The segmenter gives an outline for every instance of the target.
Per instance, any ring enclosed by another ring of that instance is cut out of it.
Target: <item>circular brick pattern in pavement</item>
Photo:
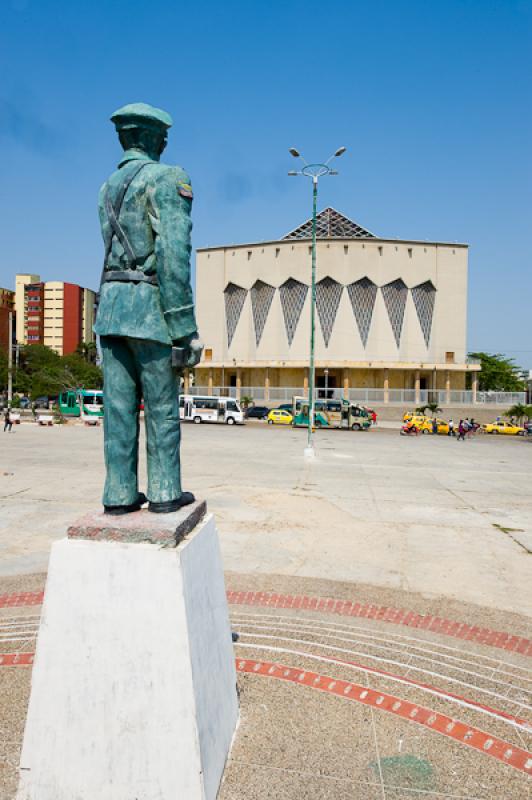
[[[235,647],[238,680],[258,682],[257,690],[267,705],[273,683],[284,684],[291,702],[306,708],[305,693],[321,696],[321,708],[333,701],[361,707],[371,715],[363,723],[372,727],[377,749],[373,760],[367,755],[376,780],[372,783],[365,772],[362,793],[348,796],[393,798],[422,797],[500,798],[496,791],[511,791],[511,798],[528,797],[527,777],[532,773],[530,710],[532,698],[532,671],[529,667],[530,641],[523,637],[402,610],[306,596],[230,591],[228,595],[233,629],[239,635]],[[278,794],[262,794],[260,787],[246,794],[237,785],[250,762],[240,743],[247,738],[250,715],[244,689],[242,699],[242,720],[221,793],[221,799],[276,797],[343,797],[342,781],[356,785],[356,779],[342,776],[341,768],[329,776],[305,772],[300,763],[276,768],[264,750],[254,772],[281,770]],[[431,764],[421,746],[418,753],[390,754],[385,745],[395,737],[402,741],[401,726],[421,730],[432,738],[433,766],[451,746],[456,773],[462,761],[465,770],[492,775],[491,784],[500,788],[477,795],[476,780],[461,789],[440,786],[434,791],[412,785],[390,785],[385,765],[400,763]],[[0,596],[0,667],[31,666],[39,621],[36,607],[43,601],[42,591]],[[382,758],[377,745],[383,729],[394,731],[380,745],[389,754]],[[283,716],[276,712],[279,746],[283,748]],[[332,738],[339,715],[337,707],[331,711]],[[313,728],[314,718],[303,715],[301,724]],[[323,786],[334,785],[334,794],[328,795]],[[475,754],[472,768],[465,752]],[[392,728],[384,724],[383,719],[394,719]],[[307,753],[314,747],[311,735]]]

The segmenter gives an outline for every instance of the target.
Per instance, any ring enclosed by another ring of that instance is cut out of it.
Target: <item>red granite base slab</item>
[[[205,500],[196,500],[194,503],[175,512],[167,514],[156,514],[144,509],[121,516],[106,515],[102,512],[89,513],[72,524],[67,531],[68,538],[98,541],[111,541],[127,543],[151,543],[166,547],[175,547],[191,532],[206,514],[207,508]]]

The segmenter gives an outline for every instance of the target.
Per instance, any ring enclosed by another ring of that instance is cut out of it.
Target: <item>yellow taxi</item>
[[[415,414],[408,412],[403,416],[403,421],[413,425],[420,430],[423,425],[431,419],[423,415]]]
[[[483,428],[486,433],[494,434],[517,435],[525,435],[525,428],[505,421],[495,421],[495,422],[483,425]]]
[[[293,420],[293,415],[287,411],[282,409],[273,409],[268,413],[267,418],[268,424],[281,424],[290,425]]]
[[[426,418],[420,424],[416,424],[417,429],[424,434],[432,434],[433,428],[433,418]],[[447,435],[449,432],[449,427],[448,423],[444,420],[436,417],[437,429],[437,433],[440,434]]]

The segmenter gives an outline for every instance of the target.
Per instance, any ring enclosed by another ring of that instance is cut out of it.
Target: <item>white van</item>
[[[180,398],[180,419],[186,421],[191,421],[197,424],[204,422],[223,423],[230,425],[237,424],[244,424],[244,415],[237,400],[233,398],[220,396],[206,396],[182,395]]]

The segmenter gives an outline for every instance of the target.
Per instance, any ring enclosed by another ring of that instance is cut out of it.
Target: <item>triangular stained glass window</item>
[[[316,235],[318,239],[331,238],[343,238],[347,239],[366,238],[376,238],[375,235],[355,222],[334,209],[329,207],[325,209],[317,214],[316,221]],[[312,218],[288,233],[282,238],[285,240],[308,239],[312,239]]]
[[[408,290],[404,282],[400,279],[397,279],[381,287],[381,289],[393,332],[397,347],[399,347],[403,323]]]
[[[258,279],[250,290],[252,309],[256,340],[256,344],[259,345],[271,305],[275,291],[274,287]]]
[[[308,286],[292,278],[288,278],[279,288],[280,297],[288,343],[290,347],[293,340],[306,298],[308,291]]]
[[[366,347],[377,293],[377,286],[368,277],[363,278],[346,286],[357,325],[363,345]]]
[[[412,288],[412,295],[417,314],[423,334],[426,345],[428,348],[430,340],[436,290],[431,281],[427,281],[417,286]]]
[[[326,347],[328,347],[341,297],[343,286],[328,276],[316,283],[316,306],[323,336]]]
[[[230,347],[233,339],[246,297],[247,293],[246,289],[230,282],[226,287],[224,291],[224,298],[225,306],[228,347]]]

